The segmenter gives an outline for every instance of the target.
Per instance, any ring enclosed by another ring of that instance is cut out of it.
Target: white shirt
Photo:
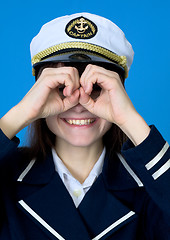
[[[104,160],[106,150],[104,147],[103,151],[98,160],[95,164],[93,168],[90,173],[86,179],[82,184],[72,176],[72,175],[66,167],[62,161],[58,156],[55,150],[53,149],[52,148],[52,153],[56,171],[57,171],[64,184],[72,198],[74,203],[77,208],[87,192],[95,181],[102,171]]]

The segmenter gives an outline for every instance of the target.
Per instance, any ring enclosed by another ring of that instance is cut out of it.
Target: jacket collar
[[[37,158],[39,159],[33,159],[25,164],[24,165],[21,170],[19,174],[17,174],[17,181],[29,184],[36,185],[46,184],[48,183],[55,172],[55,168],[53,160],[52,155],[50,152],[47,156],[48,157],[44,160]]]
[[[104,160],[104,164],[102,172],[103,177],[107,188],[111,190],[125,190],[129,189],[138,188],[140,185],[134,176],[135,175],[131,169],[128,173],[127,168],[127,163],[123,165],[121,160],[120,162],[121,155],[116,154],[112,157],[111,158],[107,152]],[[19,179],[22,174],[23,174],[23,177],[21,181],[25,183],[36,185],[39,184],[45,184],[49,182],[52,176],[55,172],[55,167],[51,151],[45,160],[43,160],[39,159],[34,161],[34,158],[32,161],[32,165],[30,162],[25,166],[24,167],[17,178]],[[24,172],[28,166],[28,172],[27,170],[24,174]],[[30,163],[30,168],[29,166]],[[141,185],[142,187],[142,182]]]
[[[105,157],[105,159],[102,173],[107,188],[111,190],[118,191],[133,189],[143,186],[143,185],[135,174],[121,154],[119,154],[115,153],[114,156],[110,157],[111,156],[107,153]]]

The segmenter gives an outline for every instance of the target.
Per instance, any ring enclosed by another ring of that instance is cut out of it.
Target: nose
[[[78,104],[71,109],[77,113],[81,113],[85,111],[88,111],[80,104]]]

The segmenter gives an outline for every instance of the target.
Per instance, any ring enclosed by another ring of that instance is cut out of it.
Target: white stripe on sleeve
[[[145,165],[146,169],[149,170],[158,163],[167,151],[169,147],[169,144],[166,142],[164,146],[161,150],[150,162]]]
[[[154,179],[155,180],[158,178],[170,168],[170,158],[160,169],[155,172],[152,176]]]

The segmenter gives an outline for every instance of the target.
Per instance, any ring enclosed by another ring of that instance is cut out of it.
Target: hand
[[[85,70],[81,77],[80,82],[81,85],[79,102],[89,111],[95,115],[115,124],[121,128],[123,132],[127,135],[132,142],[136,145],[140,144],[148,135],[150,131],[149,127],[142,117],[138,114],[134,107],[125,90],[120,78],[118,74],[112,71],[107,70],[101,67],[92,65],[88,65]],[[92,99],[91,94],[93,89],[93,85],[97,83],[101,87],[101,91],[100,95],[96,100]]]
[[[98,66],[92,65],[88,65],[85,70],[81,77],[80,82],[81,86],[80,93],[80,98],[79,102],[89,111],[98,116],[116,124],[119,126],[123,124],[127,119],[129,112],[134,112],[135,109],[126,92],[119,76],[116,72],[110,71]],[[91,94],[93,90],[93,84],[98,84],[101,88],[101,92],[99,97],[96,100],[92,99]]]
[[[22,108],[26,110],[27,119],[35,120],[41,118],[46,118],[46,117],[61,113],[78,104],[79,95],[79,91],[78,89],[80,85],[79,80],[79,75],[77,69],[72,67],[68,67],[60,66],[62,64],[58,64],[57,68],[45,68],[37,81],[31,89],[19,104]],[[58,89],[63,85],[63,95],[66,97],[62,98]]]
[[[79,79],[79,75],[77,69],[72,67],[64,67],[60,62],[57,68],[48,68],[44,69],[41,75],[37,81],[31,89],[22,100],[22,101],[15,106],[0,119],[0,127],[7,137],[11,139],[22,129],[30,124],[37,119],[46,117],[61,113],[78,104],[79,96],[79,91],[78,89],[80,85]],[[65,98],[62,98],[59,92],[59,88],[61,85],[64,86],[63,95],[64,93]]]

